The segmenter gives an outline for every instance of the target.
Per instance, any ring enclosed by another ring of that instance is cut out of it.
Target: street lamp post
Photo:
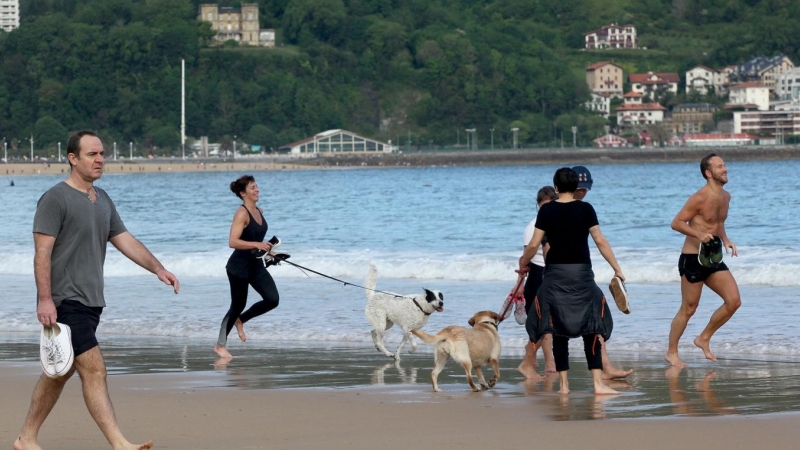
[[[4,161],[7,165],[8,162],[7,153],[7,143],[4,136],[3,140],[4,148]]]
[[[470,137],[470,129],[465,129],[467,141],[467,150],[471,150]]]
[[[571,130],[573,134],[573,147],[576,147],[576,139],[577,127],[572,125]]]
[[[233,140],[233,148],[232,159],[235,159],[236,147],[236,139],[237,137],[238,136],[234,135]]]
[[[116,162],[117,158],[117,143],[115,142],[113,143],[114,153],[114,159]],[[60,142],[59,144],[59,156],[60,154]]]
[[[513,133],[513,149],[517,149],[518,145],[518,134],[519,128],[518,128],[514,127],[516,128],[511,128],[511,130]]]
[[[477,150],[477,145],[476,128],[473,128],[464,130],[467,132],[469,146],[468,147],[469,151],[473,149]],[[471,133],[472,136],[470,140],[469,138]]]
[[[130,150],[129,159],[131,159],[132,161],[133,155],[133,143],[131,142],[130,141],[129,146]]]
[[[491,138],[491,142],[490,147],[493,152],[493,136],[494,128],[490,128]]]
[[[61,149],[61,142],[58,142],[58,161],[61,162],[62,162]]]
[[[31,148],[31,162],[33,162],[34,158],[34,138],[32,134],[30,138]]]

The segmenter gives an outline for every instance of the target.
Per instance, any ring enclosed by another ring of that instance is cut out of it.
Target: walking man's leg
[[[694,314],[699,304],[700,297],[702,292],[703,283],[692,283],[687,280],[685,276],[681,276],[681,285],[682,303],[678,312],[672,322],[669,335],[669,341],[667,353],[665,355],[665,360],[675,367],[685,367],[685,365],[678,355],[678,346],[680,338],[684,332],[689,320]]]
[[[108,392],[106,366],[98,345],[75,358],[75,362],[82,384],[84,400],[91,415],[111,445],[114,450],[148,449],[154,444],[150,441],[140,445],[134,445],[127,441],[120,430]]]
[[[30,407],[21,431],[17,439],[14,444],[14,450],[35,449],[39,449],[38,441],[38,433],[45,420],[57,402],[67,381],[71,377],[75,370],[74,366],[70,372],[62,377],[54,379],[49,378],[45,375],[41,375],[33,391]]]
[[[706,281],[706,285],[722,298],[723,303],[712,315],[706,327],[694,341],[695,345],[703,350],[705,357],[712,361],[716,361],[716,358],[710,350],[710,342],[711,338],[716,331],[727,322],[741,305],[741,301],[738,286],[730,271],[724,270],[712,274]]]

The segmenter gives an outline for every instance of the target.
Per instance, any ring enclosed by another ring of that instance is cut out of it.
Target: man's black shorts
[[[698,254],[684,254],[680,254],[678,266],[680,276],[685,276],[687,280],[691,283],[705,282],[709,276],[716,272],[729,270],[723,261],[710,267],[705,267],[700,264],[698,260]]]
[[[98,345],[95,334],[103,308],[101,307],[89,307],[84,305],[78,301],[70,300],[63,300],[60,305],[56,308],[58,322],[69,326],[71,330],[72,345],[74,350],[75,357],[93,348]]]

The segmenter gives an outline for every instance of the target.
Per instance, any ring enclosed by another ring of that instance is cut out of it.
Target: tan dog
[[[499,358],[501,350],[501,345],[497,328],[502,319],[500,315],[492,311],[482,311],[475,314],[467,323],[474,328],[466,328],[458,326],[448,326],[435,335],[430,335],[418,330],[410,331],[426,343],[435,345],[435,365],[431,374],[432,385],[435,392],[442,391],[438,386],[438,376],[450,357],[462,365],[466,373],[467,379],[473,391],[477,392],[481,390],[475,383],[471,374],[473,367],[482,388],[487,389],[494,387],[500,377],[499,366]],[[494,375],[487,385],[482,373],[481,367],[490,363],[494,371]]]

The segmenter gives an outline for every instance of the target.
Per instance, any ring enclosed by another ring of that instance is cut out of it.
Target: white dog
[[[411,346],[410,352],[413,353],[416,349],[417,345],[410,331],[424,327],[432,313],[436,311],[443,312],[443,295],[438,291],[424,289],[425,294],[404,296],[385,294],[366,290],[367,303],[365,309],[365,314],[373,329],[371,334],[377,350],[399,361],[401,350],[408,341]],[[395,323],[403,330],[403,338],[394,354],[390,353],[385,347],[383,340],[385,331],[393,326]],[[365,280],[365,287],[369,289],[375,289],[377,281],[377,268],[371,264],[369,272]]]

